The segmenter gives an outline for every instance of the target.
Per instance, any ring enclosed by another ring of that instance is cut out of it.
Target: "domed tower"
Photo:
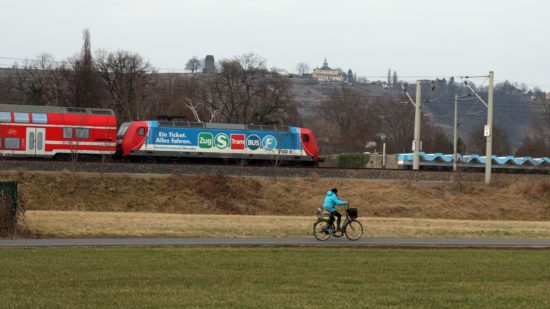
[[[331,69],[328,65],[328,63],[325,57],[323,64],[323,67],[322,65],[321,70],[331,70]]]

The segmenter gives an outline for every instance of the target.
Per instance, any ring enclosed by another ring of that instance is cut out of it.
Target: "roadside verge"
[[[264,237],[310,237],[312,226],[315,220],[315,216],[270,216],[174,214],[137,212],[102,212],[80,211],[35,211],[26,211],[26,221],[31,233],[41,238],[72,237]],[[550,222],[533,221],[458,220],[364,217],[358,219],[364,224],[366,237],[411,237],[415,238],[432,237],[495,238],[519,238],[550,239]]]

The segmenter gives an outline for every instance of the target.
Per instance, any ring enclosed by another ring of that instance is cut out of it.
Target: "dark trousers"
[[[339,228],[341,223],[341,217],[342,215],[337,211],[335,211],[330,213],[329,226],[334,223],[335,219],[336,216],[337,218],[337,228]]]

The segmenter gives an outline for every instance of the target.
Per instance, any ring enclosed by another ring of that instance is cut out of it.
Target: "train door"
[[[45,149],[45,128],[26,128],[26,154],[32,156],[42,156],[46,154]]]

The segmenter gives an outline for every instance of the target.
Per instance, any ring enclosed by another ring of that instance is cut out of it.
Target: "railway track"
[[[451,181],[458,180],[466,182],[483,182],[484,174],[479,172],[457,173],[446,171],[420,171],[376,169],[345,169],[330,167],[266,166],[246,166],[231,164],[178,163],[116,162],[82,162],[42,160],[0,160],[0,171],[26,171],[59,172],[66,171],[73,172],[112,173],[143,174],[220,174],[231,176],[249,176],[314,178],[318,177],[327,178],[374,179],[418,181]],[[548,175],[529,175],[496,173],[494,178],[527,177],[548,177]]]

